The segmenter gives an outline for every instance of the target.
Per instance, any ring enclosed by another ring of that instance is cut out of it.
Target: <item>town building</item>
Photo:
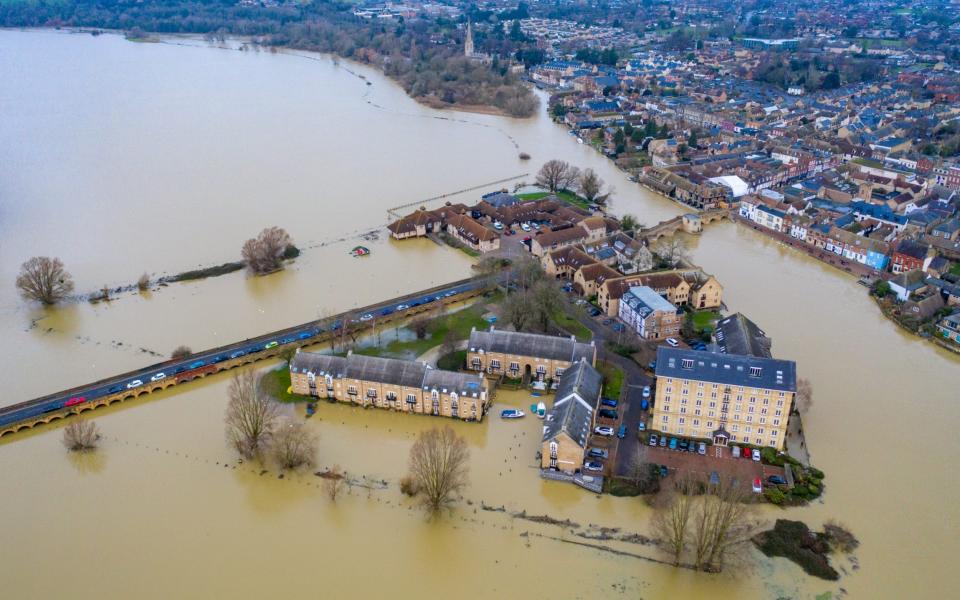
[[[914,270],[922,270],[928,253],[928,246],[908,239],[903,239],[897,246],[893,253],[891,261],[891,271],[896,274],[903,273]]]
[[[432,368],[421,362],[357,355],[351,352],[344,357],[302,351],[298,349],[289,366],[293,393],[303,395],[404,412],[449,417],[472,421],[481,421],[488,407],[488,386],[485,378],[475,374],[448,371]]]
[[[796,369],[794,361],[686,350],[661,346],[657,351],[656,368],[657,384],[651,428],[666,434],[712,440],[714,444],[724,446],[731,442],[768,446],[781,451],[784,447],[789,417],[796,390]]]
[[[589,439],[594,426],[594,419],[602,389],[602,376],[584,357],[576,364],[565,371],[560,380],[553,405],[545,416],[541,453],[541,468],[562,471],[571,475],[582,468]]]
[[[937,323],[936,327],[939,334],[942,338],[949,340],[960,345],[960,311],[956,311],[946,316]]]
[[[719,351],[724,354],[752,356],[763,358],[772,358],[772,340],[751,320],[740,313],[735,314],[721,319],[717,322],[714,336]]]
[[[718,308],[722,305],[722,296],[723,288],[715,278],[697,269],[676,269],[651,273],[630,275],[614,279],[607,279],[597,290],[597,301],[600,308],[610,317],[618,316],[619,312],[620,299],[631,287],[638,286],[650,287],[676,306],[688,306],[698,310]]]
[[[570,366],[585,358],[590,365],[595,365],[597,350],[593,343],[580,343],[573,337],[562,337],[531,333],[505,331],[491,327],[489,331],[472,330],[467,347],[467,367],[471,370],[485,373],[490,376],[502,376],[517,379],[544,381],[548,380],[557,381]]]
[[[658,340],[680,334],[681,318],[676,307],[655,291],[649,287],[643,286],[636,286],[630,288],[620,301],[618,317],[634,332],[642,339],[653,340]]]

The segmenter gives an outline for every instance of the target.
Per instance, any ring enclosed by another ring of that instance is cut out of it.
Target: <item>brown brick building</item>
[[[594,426],[596,412],[602,389],[602,375],[583,358],[564,373],[560,380],[554,403],[545,418],[541,452],[541,468],[561,471],[571,474],[582,469],[588,442]]]
[[[468,344],[467,369],[497,376],[502,375],[515,379],[558,380],[571,365],[584,359],[592,366],[596,360],[596,347],[592,343],[581,343],[572,338],[498,330],[492,327],[489,331],[472,331]]]

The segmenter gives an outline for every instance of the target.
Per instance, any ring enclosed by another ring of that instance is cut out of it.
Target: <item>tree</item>
[[[875,295],[879,298],[884,298],[892,292],[890,285],[887,281],[882,279],[878,279],[873,287],[873,291]]]
[[[282,469],[295,469],[301,466],[311,466],[314,462],[317,449],[317,436],[309,430],[303,422],[286,418],[277,428],[270,442],[270,447],[272,455]]]
[[[411,321],[410,325],[418,339],[424,339],[426,336],[430,323],[430,322],[425,316],[418,316]]]
[[[501,306],[502,316],[517,331],[523,331],[532,319],[532,315],[528,301],[527,292],[518,292],[507,296]]]
[[[699,570],[712,571],[722,570],[724,562],[731,550],[737,545],[749,540],[752,535],[754,526],[750,519],[752,494],[745,486],[733,479],[724,479],[720,483],[709,485],[705,493],[701,497],[694,513],[692,536],[694,552],[694,567]]]
[[[813,404],[813,387],[811,382],[805,378],[801,378],[797,380],[794,407],[798,413],[802,412],[807,413]]]
[[[411,448],[409,460],[410,472],[423,496],[422,501],[424,508],[431,512],[436,512],[452,503],[455,495],[462,491],[467,485],[469,452],[466,441],[448,426],[441,429],[435,428],[421,433]]]
[[[551,192],[555,193],[561,190],[573,187],[579,176],[579,169],[564,161],[553,159],[545,163],[541,168],[537,175],[536,180],[537,185],[547,189]]]
[[[541,331],[546,332],[549,328],[554,319],[554,317],[562,308],[562,293],[556,281],[557,280],[543,278],[531,289],[529,301],[534,314]]]
[[[249,370],[234,376],[227,391],[229,399],[225,417],[227,439],[238,452],[246,458],[252,458],[266,448],[272,435],[277,427],[280,416],[279,405],[263,392],[261,385],[261,377]]]
[[[688,475],[675,480],[674,484],[663,489],[658,500],[659,507],[652,518],[652,526],[661,548],[669,554],[675,566],[679,566],[683,554],[689,545],[690,529],[690,520],[695,501],[695,484]]]
[[[620,220],[620,226],[623,231],[631,234],[636,231],[644,228],[643,224],[639,222],[635,216],[631,214],[625,214]]]
[[[290,253],[296,252],[289,234],[283,229],[276,226],[263,229],[257,237],[247,240],[242,248],[242,256],[251,272],[257,275],[261,275],[273,272],[282,268],[284,258]]]
[[[69,451],[87,451],[95,449],[101,437],[96,423],[91,420],[81,419],[77,419],[72,422],[64,429],[62,442]]]
[[[587,168],[581,174],[578,183],[578,188],[580,193],[588,202],[592,203],[605,204],[610,195],[610,192],[603,193],[604,184],[603,180],[599,177],[593,169]]]
[[[676,267],[683,262],[687,261],[689,257],[689,252],[686,246],[680,239],[674,237],[661,242],[654,248],[654,252],[667,264],[672,267]]]
[[[691,148],[697,148],[699,141],[697,134],[694,130],[688,138],[687,145]]]
[[[171,359],[181,359],[190,356],[192,352],[191,348],[185,345],[180,345],[173,350],[171,354]]]
[[[145,291],[148,289],[150,282],[150,277],[145,271],[140,277],[137,282],[137,286],[140,291]]]
[[[41,257],[33,257],[23,263],[15,284],[22,296],[30,300],[35,300],[47,305],[52,305],[64,299],[75,288],[71,276],[65,269],[62,262],[59,258]]]
[[[335,502],[346,484],[346,475],[342,470],[339,465],[335,465],[332,469],[322,475],[324,480],[323,484],[324,490],[330,500]]]

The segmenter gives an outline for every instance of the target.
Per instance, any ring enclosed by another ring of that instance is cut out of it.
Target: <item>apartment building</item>
[[[576,364],[565,371],[560,379],[554,403],[545,418],[541,455],[541,469],[559,470],[571,474],[581,469],[584,461],[589,438],[594,426],[594,416],[598,406],[602,388],[602,375],[588,363],[586,358],[582,358]]]
[[[595,365],[597,350],[593,343],[580,343],[573,337],[562,337],[539,334],[505,331],[491,327],[489,331],[472,330],[468,343],[467,366],[471,370],[485,373],[492,376],[505,376],[513,379],[558,380],[568,368],[584,359],[591,365]]]
[[[634,332],[642,339],[659,340],[679,334],[682,322],[681,318],[676,307],[655,291],[649,287],[643,286],[636,286],[630,288],[619,302],[619,318]]]

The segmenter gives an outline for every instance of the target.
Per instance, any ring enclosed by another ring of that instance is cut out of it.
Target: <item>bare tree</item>
[[[541,187],[545,188],[554,193],[574,186],[579,176],[579,169],[564,161],[554,159],[546,162],[541,168],[536,177],[536,183]]]
[[[689,259],[689,251],[683,241],[676,237],[672,237],[657,244],[654,251],[661,259],[672,267],[676,267]]]
[[[85,419],[77,419],[72,422],[64,429],[63,438],[63,445],[70,451],[87,451],[95,449],[98,444],[100,437],[99,429],[95,422]]]
[[[148,289],[150,282],[150,277],[145,271],[140,277],[137,282],[137,286],[140,291],[145,291]]]
[[[433,513],[453,503],[455,495],[463,490],[467,485],[469,452],[466,441],[448,426],[441,429],[435,428],[421,433],[411,448],[409,460],[410,472],[423,496],[422,502],[425,508]]]
[[[517,331],[523,331],[532,320],[534,316],[530,306],[527,292],[513,293],[502,302],[501,307],[502,317]]]
[[[547,279],[542,279],[536,283],[530,292],[531,307],[541,330],[546,332],[554,320],[555,315],[562,310],[563,299],[561,291],[555,280]]]
[[[281,269],[283,265],[283,259],[292,246],[292,241],[289,235],[284,229],[277,227],[269,227],[261,231],[259,235],[246,241],[242,248],[242,256],[250,271],[257,275],[266,274]]]
[[[717,484],[711,484],[700,500],[694,519],[693,535],[695,551],[694,568],[709,571],[721,571],[725,561],[734,547],[748,541],[754,532],[755,526],[751,520],[752,500],[751,490],[734,479],[726,479]]]
[[[311,466],[314,462],[317,450],[317,436],[307,428],[303,422],[287,418],[283,420],[277,428],[270,442],[271,453],[281,468],[286,469],[295,469],[302,466]]]
[[[324,480],[323,484],[324,490],[328,497],[332,502],[336,502],[337,498],[341,493],[346,485],[346,476],[338,464],[322,475]]]
[[[657,536],[659,545],[671,556],[674,565],[678,567],[689,542],[690,533],[689,529],[690,519],[695,500],[695,482],[687,475],[676,479],[673,484],[662,489],[658,501],[659,508],[653,517],[652,523],[653,529]]]
[[[65,298],[74,288],[72,277],[65,269],[63,263],[59,258],[42,257],[33,257],[23,263],[15,284],[21,295],[30,300],[35,300],[47,305],[52,305]]]
[[[228,390],[229,399],[225,418],[227,439],[243,457],[252,458],[265,449],[278,424],[280,414],[279,405],[263,392],[260,383],[261,377],[250,370],[234,375]]]
[[[173,350],[171,354],[171,359],[181,359],[190,356],[192,352],[191,348],[185,345],[180,345]]]
[[[604,182],[596,173],[593,169],[587,168],[581,174],[577,183],[579,192],[588,202],[600,204],[606,204],[611,194],[609,190],[604,193]]]
[[[447,329],[444,335],[440,352],[441,356],[449,355],[456,351],[457,340],[458,341],[456,332],[452,329]]]
[[[410,322],[410,326],[413,330],[418,340],[419,339],[424,339],[428,331],[430,323],[429,319],[421,315],[415,318]]]
[[[794,406],[798,415],[800,412],[807,413],[813,404],[813,387],[811,382],[805,378],[797,379]]]

